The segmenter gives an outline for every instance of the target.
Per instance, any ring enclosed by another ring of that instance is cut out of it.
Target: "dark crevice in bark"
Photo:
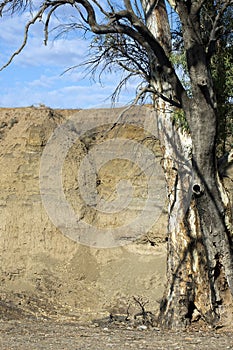
[[[185,316],[186,319],[189,320],[189,324],[191,322],[193,315],[195,308],[196,310],[195,303],[192,301],[190,301],[187,308],[188,310],[187,314]]]
[[[193,320],[194,311],[197,310],[200,315],[198,319],[200,318],[210,325],[215,326],[219,319],[217,310],[218,306],[222,304],[222,300],[216,300],[214,286],[211,282],[212,278],[209,279],[211,294],[212,305],[209,309],[205,314],[198,308],[197,308],[195,303],[196,297],[196,279],[195,274],[188,276],[190,281],[182,282],[186,283],[186,293],[182,295],[174,288],[176,285],[176,289],[181,284],[182,280],[182,273],[177,272],[186,266],[185,262],[186,258],[189,254],[192,255],[192,251],[189,245],[187,249],[184,253],[185,257],[183,260],[184,266],[181,261],[179,268],[178,267],[173,279],[172,284],[170,291],[170,296],[174,291],[176,292],[176,296],[173,301],[172,305],[168,305],[168,298],[163,298],[160,305],[160,314],[158,319],[160,324],[166,328],[175,327],[185,327],[191,324]]]
[[[192,259],[193,251],[196,247],[197,243],[197,240],[191,237],[191,232],[189,228],[188,222],[186,222],[186,227],[187,231],[190,241],[184,251],[180,255],[182,254],[182,258],[177,266],[175,270],[172,274],[172,281],[169,281],[169,293],[170,297],[175,291],[175,297],[172,306],[168,304],[168,298],[163,298],[160,306],[160,310],[159,321],[166,327],[173,327],[175,323],[181,325],[186,326],[191,323],[193,313],[196,308],[195,303],[195,280],[194,275],[190,274],[187,277],[185,268],[188,258]],[[182,283],[185,284],[186,292],[182,294],[178,292],[178,288]]]

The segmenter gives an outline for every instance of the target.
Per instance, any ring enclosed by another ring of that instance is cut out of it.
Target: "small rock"
[[[160,328],[156,327],[151,328],[155,331],[160,331]]]
[[[146,330],[149,328],[145,325],[140,325],[136,328],[139,330]]]
[[[9,123],[9,129],[11,129],[14,125],[14,124],[18,123],[18,122],[17,118],[14,117],[13,119],[12,117]]]
[[[6,127],[7,125],[7,123],[6,122],[2,122],[0,125],[0,127],[1,129]]]

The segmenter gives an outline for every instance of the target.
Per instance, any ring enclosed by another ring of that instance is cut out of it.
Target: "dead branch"
[[[35,24],[38,19],[41,19],[44,12],[48,6],[47,4],[44,4],[42,7],[32,19],[32,20],[27,23],[25,27],[23,43],[22,44],[19,48],[19,49],[14,52],[6,64],[1,67],[0,70],[1,71],[11,64],[12,60],[13,62],[14,57],[20,54],[26,45],[27,43],[29,30],[31,26],[31,25]]]

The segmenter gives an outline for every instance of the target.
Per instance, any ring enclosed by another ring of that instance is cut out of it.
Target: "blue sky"
[[[1,94],[0,95],[0,107],[17,107],[44,104],[53,108],[91,108],[95,107],[108,106],[111,102],[109,97],[113,91],[120,78],[115,75],[105,75],[102,84],[92,81],[90,77],[86,77],[82,68],[70,71],[62,75],[65,70],[84,61],[88,52],[89,42],[81,36],[77,36],[71,35],[66,38],[61,37],[54,42],[52,35],[47,47],[43,45],[43,27],[41,23],[37,23],[31,27],[29,42],[20,55],[15,57],[12,63],[0,73]],[[0,18],[0,24],[2,29],[0,32],[0,66],[6,63],[11,55],[22,43],[25,22],[29,17],[28,12],[15,17]],[[132,101],[135,95],[136,81],[127,86],[127,90],[123,90],[120,98],[119,103],[124,105]]]

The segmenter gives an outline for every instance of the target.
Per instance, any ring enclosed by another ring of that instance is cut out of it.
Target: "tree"
[[[232,0],[208,1],[201,0],[191,1],[169,0],[170,6],[176,14],[181,27],[180,38],[185,54],[185,60],[190,88],[188,92],[177,73],[172,55],[173,45],[171,34],[171,29],[164,0],[147,0],[135,1],[125,0],[117,3],[109,0],[104,3],[96,0],[53,0],[45,1],[39,6],[30,2],[4,0],[1,6],[2,16],[8,11],[14,12],[29,5],[33,10],[33,18],[26,24],[24,42],[7,64],[11,62],[14,56],[20,52],[26,44],[30,25],[44,18],[45,43],[47,42],[50,22],[52,17],[61,6],[70,5],[77,14],[77,22],[69,25],[77,30],[89,30],[102,40],[103,49],[91,64],[98,64],[103,59],[106,69],[113,61],[128,73],[125,79],[135,74],[141,75],[144,84],[139,96],[149,91],[153,96],[154,105],[158,112],[158,124],[163,152],[163,166],[167,185],[169,218],[168,223],[168,241],[167,284],[160,308],[159,322],[168,327],[181,327],[199,319],[212,325],[224,324],[231,315],[230,307],[233,294],[233,264],[231,210],[231,205],[219,173],[216,152],[219,108],[213,83],[214,74],[211,65],[217,50],[220,37],[227,34],[220,25],[221,18],[227,13],[232,16]],[[225,165],[233,159],[230,151]],[[210,6],[211,12],[206,13]]]
[[[212,59],[211,66],[212,64],[212,73],[216,96],[218,104],[217,110],[218,118],[218,129],[217,135],[218,151],[220,154],[226,152],[229,147],[229,141],[232,145],[232,140],[229,136],[233,134],[233,107],[231,99],[232,95],[232,91],[233,59],[233,39],[232,28],[233,22],[232,13],[232,9],[228,9],[222,17],[221,15],[220,23],[220,27],[224,29],[217,42],[216,49],[216,55]]]

